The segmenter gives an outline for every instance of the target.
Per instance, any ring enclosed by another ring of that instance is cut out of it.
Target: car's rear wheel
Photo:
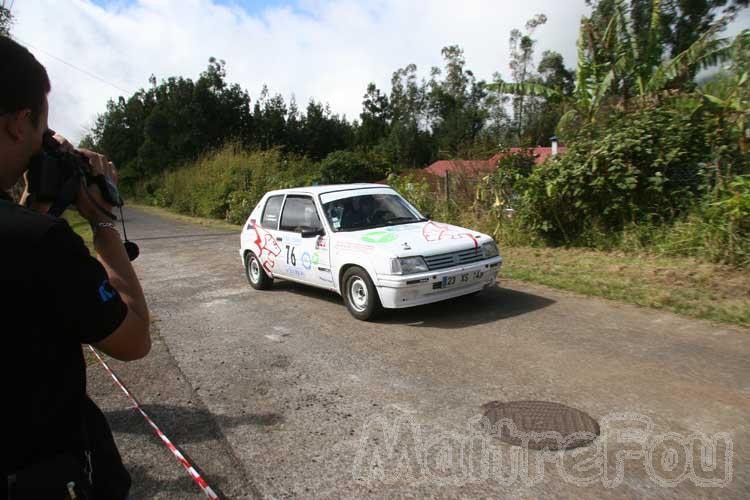
[[[245,253],[245,270],[248,281],[252,287],[258,290],[265,290],[271,287],[274,279],[268,276],[259,260],[255,254],[249,251]]]
[[[371,279],[366,271],[359,267],[351,267],[345,273],[342,280],[342,290],[345,304],[350,313],[356,318],[365,321],[369,321],[375,319],[383,309],[376,289]]]

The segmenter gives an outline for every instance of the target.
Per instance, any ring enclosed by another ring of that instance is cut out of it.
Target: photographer
[[[7,430],[3,464],[8,480],[9,498],[127,498],[130,482],[103,414],[86,395],[86,367],[81,344],[90,344],[116,359],[127,361],[142,358],[150,351],[149,315],[143,292],[117,231],[101,209],[112,212],[112,207],[96,186],[82,182],[74,202],[77,209],[93,226],[96,258],[92,257],[80,237],[75,234],[65,220],[16,205],[7,193],[22,177],[33,155],[41,151],[43,135],[47,130],[49,80],[45,69],[22,45],[0,36],[0,273],[3,293],[2,308],[5,374]],[[92,175],[104,174],[116,182],[116,172],[104,156],[83,149]],[[61,147],[72,149],[66,142]]]

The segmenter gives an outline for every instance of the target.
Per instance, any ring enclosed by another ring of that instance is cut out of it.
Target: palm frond
[[[611,68],[596,88],[590,103],[589,104],[588,114],[589,118],[593,117],[603,99],[612,87],[613,83],[615,80],[616,76],[614,68]]]
[[[535,96],[544,97],[548,99],[557,99],[561,97],[561,94],[556,90],[550,88],[538,83],[529,82],[513,83],[500,82],[486,85],[488,89],[495,90],[504,93],[520,96]]]
[[[712,66],[727,60],[731,57],[731,47],[729,38],[714,38],[720,26],[717,24],[709,30],[685,50],[670,60],[661,65],[654,73],[646,86],[646,90],[650,92],[661,90],[669,82],[685,74],[694,67],[701,69]]]

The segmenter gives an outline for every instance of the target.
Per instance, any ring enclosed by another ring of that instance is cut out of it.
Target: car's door
[[[280,275],[327,288],[332,288],[332,281],[329,262],[329,252],[326,244],[327,236],[313,198],[307,195],[287,195],[283,206],[277,239],[282,251],[277,268]]]

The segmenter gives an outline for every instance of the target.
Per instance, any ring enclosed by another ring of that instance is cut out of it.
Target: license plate
[[[474,271],[476,272],[465,273],[449,276],[444,276],[442,279],[442,288],[465,284],[481,279],[483,275],[483,271]]]

